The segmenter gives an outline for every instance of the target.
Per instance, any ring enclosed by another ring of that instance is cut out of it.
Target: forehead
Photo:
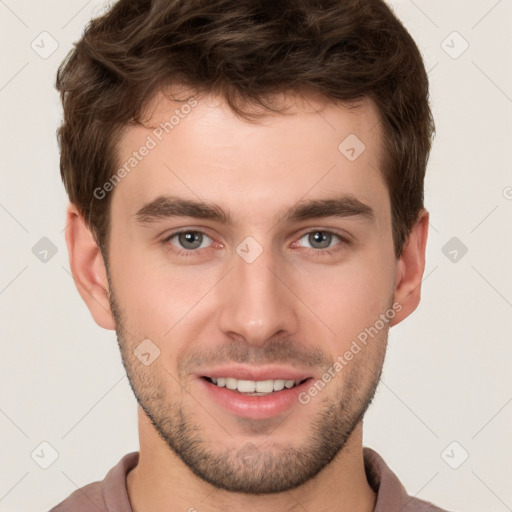
[[[141,206],[164,194],[208,201],[226,207],[235,217],[244,216],[255,222],[254,211],[258,211],[258,220],[264,221],[267,215],[273,217],[298,200],[324,198],[333,194],[350,194],[367,203],[372,203],[375,210],[384,209],[388,206],[388,196],[380,168],[382,141],[378,111],[371,99],[364,99],[355,108],[333,103],[314,95],[283,94],[275,97],[280,107],[286,107],[288,113],[268,113],[256,123],[237,117],[221,97],[209,95],[197,96],[182,94],[178,102],[159,93],[149,105],[145,126],[131,126],[126,129],[119,145],[118,168],[124,168],[123,177],[115,187],[112,205],[113,214],[133,215]]]

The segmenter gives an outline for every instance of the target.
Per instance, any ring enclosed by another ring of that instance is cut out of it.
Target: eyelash
[[[314,229],[301,234],[302,235],[297,239],[299,240],[310,234],[320,232],[330,234],[339,239],[340,243],[329,249],[309,249],[310,253],[311,254],[316,257],[328,256],[333,255],[343,248],[339,246],[350,245],[351,242],[345,237],[333,231],[322,229]],[[172,244],[170,242],[173,238],[182,233],[200,233],[213,240],[208,234],[200,230],[186,228],[176,231],[175,231],[162,240],[162,244],[168,247],[172,247],[169,250],[175,255],[188,257],[194,255],[199,252],[199,249],[189,250],[181,250],[177,248]]]

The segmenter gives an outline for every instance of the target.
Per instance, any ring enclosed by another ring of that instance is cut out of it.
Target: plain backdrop
[[[389,349],[378,394],[366,417],[364,444],[378,451],[412,494],[452,510],[472,512],[512,511],[512,438],[511,331],[512,293],[512,175],[511,171],[512,99],[512,2],[508,0],[455,1],[439,0],[401,0],[390,3],[418,44],[430,75],[432,108],[438,129],[427,172],[426,201],[431,217],[422,302],[416,313],[390,331]],[[90,18],[104,10],[105,2],[77,0],[0,0],[0,42],[1,176],[0,199],[1,246],[0,289],[1,363],[0,381],[0,510],[7,512],[47,511],[77,488],[103,478],[124,454],[138,449],[136,404],[122,366],[114,334],[95,325],[71,278],[63,230],[67,198],[60,180],[55,132],[61,118],[61,108],[54,84],[56,69]],[[46,261],[41,261],[40,244],[50,249]]]

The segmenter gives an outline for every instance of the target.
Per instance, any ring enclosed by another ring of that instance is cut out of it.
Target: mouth
[[[231,364],[214,368],[203,368],[200,373],[196,373],[195,381],[199,388],[200,396],[204,395],[205,399],[229,414],[237,417],[257,420],[274,418],[295,410],[297,414],[304,414],[298,396],[303,393],[314,379],[311,370],[287,366],[268,365],[262,366],[235,365]]]
[[[266,396],[271,395],[300,386],[310,378],[290,380],[292,379],[285,379],[249,380],[244,380],[231,377],[215,377],[201,376],[202,379],[220,388],[225,388],[243,395],[250,396]]]

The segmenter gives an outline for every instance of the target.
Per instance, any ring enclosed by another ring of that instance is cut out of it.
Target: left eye
[[[307,239],[308,243],[313,245],[312,249],[319,250],[332,248],[331,243],[333,239],[337,239],[342,242],[344,241],[344,238],[334,232],[321,230],[317,230],[306,233],[299,240]]]

